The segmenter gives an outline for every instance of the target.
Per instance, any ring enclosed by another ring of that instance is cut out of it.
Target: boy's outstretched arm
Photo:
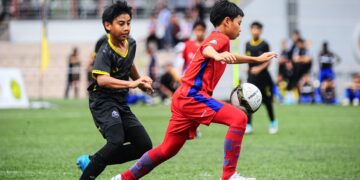
[[[223,61],[229,64],[233,64],[250,63],[257,63],[266,62],[277,56],[277,54],[273,52],[267,52],[257,57],[245,56],[239,55],[235,55],[231,53],[226,51],[221,53],[219,53],[211,46],[206,46],[202,52],[203,55],[208,58],[211,58],[217,61]]]
[[[277,54],[274,52],[266,52],[259,56],[255,57],[239,55],[235,55],[236,59],[236,61],[234,62],[226,62],[232,64],[251,63],[259,63],[266,62],[272,59],[277,57]]]
[[[236,59],[235,55],[231,54],[232,53],[226,52],[219,53],[211,46],[207,46],[203,49],[202,53],[204,56],[204,57],[213,59],[217,61],[231,62],[235,62],[236,60]]]

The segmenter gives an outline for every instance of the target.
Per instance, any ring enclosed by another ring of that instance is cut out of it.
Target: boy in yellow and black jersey
[[[261,63],[249,63],[248,76],[248,82],[253,84],[257,86],[260,90],[262,94],[263,99],[263,103],[266,107],[268,114],[270,122],[269,129],[269,134],[273,134],[277,133],[278,129],[278,123],[275,118],[273,106],[273,93],[272,91],[274,84],[270,75],[267,69],[270,63],[271,62],[265,62]],[[263,25],[259,22],[253,22],[250,27],[251,29],[252,39],[246,43],[246,55],[251,56],[258,56],[266,52],[269,52],[270,50],[269,44],[263,39],[260,36],[262,32]],[[250,113],[248,116],[248,123],[246,129],[246,133],[253,133],[252,121],[252,117]]]
[[[119,164],[140,158],[142,154],[152,148],[152,143],[146,131],[138,119],[132,112],[127,104],[127,95],[130,88],[139,88],[145,92],[152,93],[152,80],[146,76],[140,76],[134,63],[136,48],[136,42],[133,38],[129,36],[132,16],[132,8],[127,5],[126,1],[119,1],[105,9],[102,19],[104,28],[109,35],[101,44],[97,52],[92,73],[94,80],[88,88],[89,94],[89,107],[96,126],[106,140],[106,144],[93,155],[83,155],[78,158],[77,163],[79,167],[83,172],[80,178],[82,180],[95,179],[108,165]]]

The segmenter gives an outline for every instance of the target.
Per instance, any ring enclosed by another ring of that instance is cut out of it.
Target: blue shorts
[[[335,78],[335,74],[331,68],[327,68],[325,69],[321,69],[320,72],[319,78],[320,82],[322,82],[327,79],[332,80],[336,79]]]

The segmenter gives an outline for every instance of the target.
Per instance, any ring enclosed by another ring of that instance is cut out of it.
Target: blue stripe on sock
[[[225,139],[224,148],[225,151],[231,151],[233,148],[233,141],[231,140]]]

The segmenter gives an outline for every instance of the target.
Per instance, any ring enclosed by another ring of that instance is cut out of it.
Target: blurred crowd
[[[198,48],[206,36],[207,28],[205,23],[207,14],[205,6],[201,0],[196,0],[190,8],[186,9],[184,13],[179,14],[169,8],[166,3],[159,3],[151,13],[148,31],[148,35],[145,41],[145,46],[148,57],[148,64],[147,73],[154,81],[154,88],[156,91],[154,97],[150,97],[137,90],[131,90],[128,99],[129,104],[134,104],[140,102],[145,104],[170,103],[172,95],[181,82],[180,79]],[[314,53],[310,51],[310,40],[302,36],[300,31],[294,31],[290,39],[282,41],[280,45],[279,60],[274,62],[278,63],[278,68],[277,77],[272,80],[273,85],[271,90],[274,96],[274,101],[283,104],[338,104],[358,106],[360,97],[360,74],[352,74],[352,81],[345,83],[344,99],[339,99],[335,84],[336,76],[333,69],[337,64],[341,63],[341,59],[336,53],[331,50],[329,42],[323,42],[321,52]],[[65,93],[67,99],[70,87],[74,87],[76,95],[78,80],[76,73],[78,65],[74,59],[76,59],[77,50],[75,48],[69,59],[69,73],[67,86]],[[172,52],[176,56],[172,56],[164,65],[159,66],[159,60],[157,54],[160,52]],[[88,80],[92,82],[91,71],[94,58],[88,63]],[[268,64],[260,69],[254,74],[261,74],[261,71],[267,71]],[[97,42],[97,47],[108,37],[104,36]],[[316,72],[317,78],[311,72],[311,68],[319,67],[319,69],[313,69],[312,72]],[[248,76],[256,70],[249,71],[253,67],[249,67]],[[316,63],[320,66],[312,66]]]

